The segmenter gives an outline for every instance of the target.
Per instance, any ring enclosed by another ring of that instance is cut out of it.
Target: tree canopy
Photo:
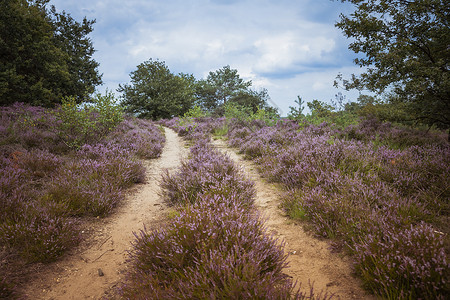
[[[170,118],[174,116],[182,116],[193,106],[195,99],[195,78],[191,75],[181,73],[177,75],[172,73],[163,61],[155,60],[150,59],[138,65],[136,70],[130,73],[131,84],[119,85],[118,92],[122,93],[121,99],[126,111],[135,114],[140,117],[153,119]]]
[[[73,96],[80,102],[86,100],[88,95],[93,92],[96,85],[101,84],[101,76],[97,71],[98,63],[91,58],[94,51],[91,40],[86,36],[92,31],[92,26],[95,21],[89,21],[85,18],[82,23],[77,22],[67,13],[57,13],[53,7],[49,10],[47,6],[49,0],[37,0],[33,1],[19,0],[1,0],[0,5],[0,105],[7,105],[17,102],[21,102],[49,107],[61,102],[63,96]]]
[[[449,17],[450,7],[447,1],[441,0],[341,0],[341,2],[352,2],[357,9],[349,16],[341,15],[340,21],[335,25],[342,30],[345,36],[353,40],[349,47],[356,53],[362,53],[366,56],[354,60],[357,65],[368,68],[366,72],[359,76],[352,75],[350,80],[343,79],[341,75],[337,76],[347,89],[353,88],[364,89],[380,93],[388,91],[395,101],[401,101],[407,104],[407,108],[414,120],[446,129],[450,128],[450,81],[449,77],[450,37]]]
[[[206,79],[199,80],[197,86],[197,97],[200,104],[205,110],[217,115],[223,115],[224,111],[224,106],[228,103],[233,103],[241,107],[250,109],[254,114],[260,109],[269,108],[268,103],[269,96],[267,90],[263,89],[259,92],[250,89],[252,82],[243,80],[239,75],[237,70],[227,65],[220,69],[213,72],[210,72]]]

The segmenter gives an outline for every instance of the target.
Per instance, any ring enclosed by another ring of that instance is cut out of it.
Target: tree
[[[290,106],[289,107],[290,111],[288,114],[288,118],[291,120],[296,120],[298,121],[305,117],[304,113],[303,115],[304,105],[304,101],[298,94],[297,98],[298,99],[293,101],[298,105],[298,108]]]
[[[348,47],[356,53],[363,52],[365,56],[354,60],[357,65],[368,68],[366,72],[359,76],[352,75],[351,80],[344,80],[341,75],[337,75],[346,89],[354,88],[365,89],[380,93],[387,91],[391,92],[395,101],[400,100],[406,104],[412,118],[427,124],[446,129],[450,129],[450,81],[449,77],[450,37],[449,17],[450,7],[447,1],[441,0],[340,0],[353,3],[357,9],[349,16],[341,15],[340,21],[336,23],[337,27],[343,30],[345,36],[354,40]]]
[[[197,96],[200,102],[205,109],[211,112],[221,108],[225,104],[233,97],[239,93],[248,92],[248,88],[252,85],[251,81],[247,81],[247,82],[240,78],[237,70],[231,69],[229,65],[228,65],[214,72],[210,72],[206,80],[200,80],[198,83],[197,92]]]
[[[7,105],[17,102],[22,102],[49,107],[61,102],[63,96],[71,96],[76,98],[78,102],[85,100],[88,93],[93,92],[95,85],[101,83],[101,78],[96,69],[98,65],[91,57],[93,50],[91,42],[85,37],[92,29],[93,21],[84,20],[82,24],[76,22],[67,14],[57,14],[54,9],[52,13],[45,7],[50,0],[37,0],[33,1],[19,0],[1,0],[0,5],[0,105]]]
[[[76,97],[78,103],[86,101],[90,98],[87,96],[95,92],[95,86],[102,84],[101,76],[98,72],[99,63],[91,58],[95,51],[91,40],[87,37],[93,30],[93,25],[97,21],[93,20],[88,20],[85,16],[81,22],[75,21],[71,16],[64,11],[61,13],[57,13],[53,5],[50,11],[53,18],[52,24],[53,26],[55,44],[66,53],[70,57],[67,61],[67,65],[70,77],[70,86],[66,89],[66,93]]]
[[[278,113],[276,109],[267,105],[270,98],[267,89],[262,89],[259,91],[251,90],[252,81],[244,81],[239,75],[237,69],[231,69],[229,65],[228,65],[214,72],[210,72],[206,79],[198,81],[196,93],[199,103],[203,108],[211,113],[222,116],[225,112],[225,106],[229,103],[233,103],[240,107],[246,112],[247,108],[249,112],[256,113],[258,110],[263,109],[274,114]]]
[[[177,75],[171,73],[169,69],[163,61],[155,60],[151,59],[137,66],[137,70],[130,73],[131,80],[131,84],[119,85],[118,92],[123,93],[121,99],[126,111],[135,114],[140,117],[153,119],[170,118],[176,116],[182,116],[193,107],[195,99],[195,78],[191,75],[181,73]]]
[[[242,107],[249,108],[254,114],[258,112],[258,110],[268,108],[268,101],[270,98],[267,89],[261,89],[260,91],[246,90],[240,91],[233,95],[228,101],[236,104]]]
[[[307,105],[311,111],[311,115],[314,117],[325,118],[329,116],[330,116],[334,109],[331,105],[327,104],[324,102],[317,100],[313,100],[312,102],[308,102]]]

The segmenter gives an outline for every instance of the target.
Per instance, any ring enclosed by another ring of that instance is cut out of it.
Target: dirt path
[[[45,274],[37,274],[38,279],[34,282],[26,292],[30,299],[100,299],[107,293],[122,279],[127,257],[127,252],[131,247],[131,243],[134,239],[133,232],[137,232],[142,229],[144,224],[149,228],[157,227],[169,211],[158,194],[160,189],[158,183],[163,169],[173,170],[179,167],[181,159],[187,156],[188,152],[174,130],[165,129],[166,142],[161,158],[145,162],[147,170],[147,182],[136,187],[127,197],[125,203],[113,216],[100,220],[86,228],[92,238],[88,239],[76,252],[44,271]]]
[[[166,145],[160,158],[146,162],[147,172],[147,183],[137,186],[130,194],[125,202],[113,216],[98,221],[87,226],[85,230],[90,237],[76,250],[61,261],[36,274],[36,278],[25,291],[30,299],[100,299],[111,291],[123,278],[126,265],[127,253],[134,238],[133,232],[141,230],[144,224],[149,228],[155,228],[163,222],[169,210],[159,196],[159,181],[161,172],[165,169],[174,170],[178,168],[182,158],[187,157],[188,151],[174,131],[166,128]],[[252,162],[246,161],[233,150],[229,149],[221,139],[213,143],[244,168],[249,177],[254,181],[257,192],[256,204],[267,218],[269,230],[287,242],[285,250],[291,253],[289,260],[290,267],[285,272],[307,288],[309,280],[313,282],[316,290],[326,290],[336,294],[337,299],[377,299],[365,293],[359,286],[361,282],[351,276],[351,270],[349,262],[346,258],[330,252],[328,244],[305,233],[301,226],[295,224],[282,214],[279,208],[279,198],[277,189],[264,181],[257,172]]]
[[[267,224],[269,231],[273,233],[281,239],[286,241],[285,251],[290,253],[289,260],[289,268],[285,271],[289,276],[301,283],[303,288],[308,288],[308,282],[314,283],[314,290],[319,290],[328,291],[335,294],[336,299],[375,299],[377,298],[366,293],[360,286],[360,280],[353,277],[350,264],[349,258],[329,251],[329,244],[312,236],[304,231],[302,226],[295,224],[283,214],[279,207],[280,200],[277,188],[263,180],[257,171],[254,164],[250,161],[244,160],[242,155],[237,154],[235,150],[229,149],[223,140],[216,140],[213,143],[217,148],[226,153],[236,162],[243,167],[245,172],[255,183],[255,187],[257,191],[256,204],[263,213],[263,216],[267,218]]]

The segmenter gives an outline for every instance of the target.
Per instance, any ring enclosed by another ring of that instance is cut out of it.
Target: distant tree
[[[259,91],[248,90],[240,91],[231,97],[228,101],[238,104],[239,106],[249,108],[253,113],[257,113],[259,109],[264,109],[268,108],[268,101],[270,98],[267,89],[263,89]]]
[[[275,108],[269,106],[268,103],[270,97],[266,88],[259,91],[251,90],[252,81],[244,81],[239,75],[237,69],[231,69],[229,65],[228,65],[214,72],[210,72],[206,79],[198,81],[196,93],[198,101],[203,108],[211,113],[222,116],[225,112],[225,106],[229,103],[233,103],[245,111],[256,113],[258,110],[263,109],[274,114],[278,114]]]
[[[214,72],[210,72],[207,78],[198,82],[197,89],[197,94],[199,101],[205,109],[212,112],[219,109],[232,98],[237,97],[240,93],[240,97],[247,96],[248,88],[252,85],[251,81],[244,81],[239,75],[237,70],[231,69],[229,65],[228,65]]]
[[[354,88],[371,90],[380,93],[387,91],[393,92],[392,100],[407,104],[406,108],[413,119],[445,129],[450,129],[450,87],[449,70],[450,48],[450,6],[446,0],[341,0],[341,2],[352,2],[356,8],[355,12],[348,16],[341,15],[340,20],[335,26],[343,30],[345,36],[354,40],[348,47],[356,53],[360,52],[366,54],[361,58],[355,59],[355,63],[362,67],[367,67],[367,71],[359,76],[352,75],[351,80],[344,80],[340,74],[337,79],[341,81],[346,89]]]
[[[194,106],[195,98],[195,78],[191,75],[181,73],[177,75],[171,73],[169,69],[163,61],[155,60],[151,59],[137,66],[137,70],[130,73],[131,80],[131,84],[119,85],[118,92],[123,93],[121,102],[127,112],[135,114],[140,117],[153,119],[170,118],[174,116],[182,116]]]
[[[324,118],[330,116],[334,109],[334,107],[324,102],[317,100],[313,100],[312,102],[308,102],[307,105],[311,111],[311,115],[314,117]]]
[[[93,92],[95,85],[101,84],[101,77],[97,72],[97,63],[91,58],[93,51],[92,44],[86,35],[92,31],[92,25],[94,21],[88,21],[84,19],[82,24],[75,21],[67,13],[57,14],[54,8],[50,12],[46,6],[50,0],[37,0],[33,1],[19,0],[1,0],[0,5],[0,105],[7,105],[17,102],[22,102],[49,107],[61,102],[63,96],[71,96],[76,98],[78,103],[86,99],[88,94]]]
[[[293,101],[298,105],[298,108],[296,107],[289,106],[290,111],[288,114],[288,118],[291,120],[299,120],[303,118],[305,116],[303,112],[304,110],[304,102],[300,96],[297,96],[297,100]]]

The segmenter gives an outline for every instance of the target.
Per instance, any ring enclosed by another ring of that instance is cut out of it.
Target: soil
[[[286,216],[280,208],[280,189],[264,180],[259,174],[254,164],[250,161],[244,159],[243,155],[238,154],[237,149],[230,149],[223,140],[218,139],[213,142],[216,147],[225,153],[242,167],[246,175],[254,181],[257,194],[255,203],[266,220],[268,231],[285,243],[285,252],[289,253],[288,261],[289,265],[285,273],[293,278],[302,291],[307,290],[312,284],[316,293],[322,292],[334,295],[333,299],[378,299],[374,296],[369,294],[361,288],[361,280],[353,276],[351,258],[340,253],[333,252],[330,243],[315,237],[303,228],[304,224],[293,221]]]
[[[64,299],[100,299],[104,297],[110,297],[115,287],[124,279],[129,249],[130,251],[135,237],[133,233],[137,233],[145,227],[149,229],[158,227],[165,220],[171,209],[167,207],[159,195],[160,190],[159,183],[163,170],[168,169],[170,173],[178,168],[182,159],[187,156],[188,150],[174,131],[165,129],[166,141],[163,153],[158,159],[145,161],[145,166],[147,170],[147,179],[145,184],[141,184],[132,189],[126,199],[125,203],[111,216],[86,225],[85,234],[89,236],[83,244],[76,250],[68,255],[60,261],[43,269],[33,277],[36,278],[25,291],[29,299],[53,299],[57,300]]]
[[[145,227],[149,229],[156,228],[166,221],[171,209],[161,200],[159,183],[162,172],[167,169],[171,172],[178,168],[182,159],[187,157],[188,149],[174,131],[165,128],[166,145],[160,158],[145,162],[147,170],[147,181],[131,190],[124,204],[118,208],[116,213],[109,217],[95,220],[85,225],[84,235],[88,236],[81,246],[67,255],[58,262],[39,270],[25,289],[26,296],[30,299],[89,299],[114,298],[114,290],[124,278],[127,265],[128,252],[135,238],[134,234]],[[226,143],[219,139],[213,143],[217,148],[226,153],[243,168],[244,172],[254,181],[257,192],[256,205],[267,219],[267,226],[269,231],[285,242],[285,251],[290,254],[288,259],[289,265],[285,272],[301,285],[303,289],[309,289],[309,283],[313,283],[315,292],[323,290],[335,294],[335,299],[377,299],[367,294],[360,286],[360,280],[352,276],[351,259],[331,251],[329,243],[316,238],[311,234],[304,230],[302,226],[291,221],[279,208],[280,197],[278,188],[266,182],[261,178],[252,162],[244,160],[235,150],[227,148]]]

